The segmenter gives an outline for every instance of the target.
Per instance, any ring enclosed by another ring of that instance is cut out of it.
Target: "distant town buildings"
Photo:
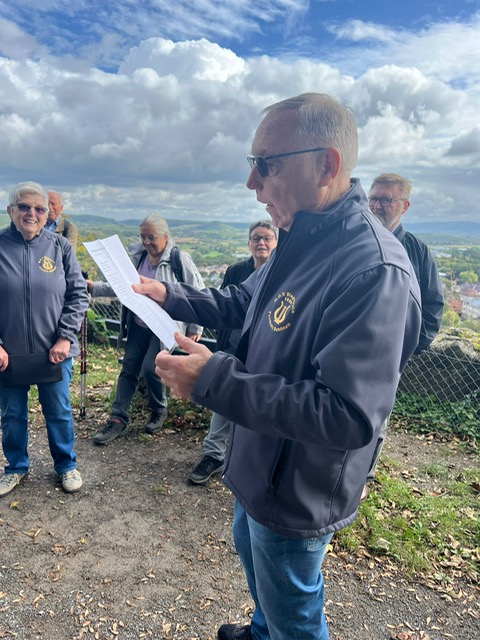
[[[470,284],[464,283],[459,288],[459,294],[462,305],[461,314],[462,319],[467,320],[475,320],[480,319],[480,284]]]

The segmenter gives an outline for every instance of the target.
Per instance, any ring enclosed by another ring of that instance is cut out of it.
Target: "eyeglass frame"
[[[26,203],[18,202],[20,203],[15,203],[10,206],[16,207],[21,213],[27,213],[33,209],[37,215],[46,215],[48,211],[48,208],[39,206],[29,205]]]
[[[263,239],[263,243],[268,244],[273,242],[278,239],[277,238],[274,233],[270,236],[262,235],[253,235],[249,237],[249,242],[256,244],[260,243]]]
[[[150,243],[154,243],[157,239],[161,237],[164,237],[168,234],[162,234],[160,233],[155,235],[151,234],[148,234],[144,236],[143,237],[141,233],[140,235],[140,239],[143,244],[146,242]]]
[[[268,160],[277,158],[288,157],[307,153],[320,152],[328,149],[329,148],[314,148],[295,151],[265,156],[256,156],[258,155],[247,156],[247,160],[252,171],[254,167],[256,167],[261,177],[265,178],[269,176]]]
[[[372,205],[371,201],[373,200],[373,208],[378,202],[382,208],[385,208],[385,206],[389,207],[394,203],[392,202],[400,201],[405,202],[409,199],[403,198],[392,198],[385,196],[379,197],[373,196],[367,198],[369,205]],[[384,201],[388,201],[387,204],[382,203],[382,199]]]

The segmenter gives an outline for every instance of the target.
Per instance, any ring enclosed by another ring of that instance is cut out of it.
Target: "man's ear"
[[[11,219],[11,205],[8,205],[6,209],[7,213],[10,217]]]
[[[406,212],[410,206],[410,202],[409,200],[405,200],[403,204],[404,204],[404,208],[402,214],[402,215],[406,213]]]
[[[341,156],[339,150],[333,147],[327,149],[319,160],[320,165],[319,186],[324,187],[330,185],[332,181],[336,179],[340,171],[341,165]]]

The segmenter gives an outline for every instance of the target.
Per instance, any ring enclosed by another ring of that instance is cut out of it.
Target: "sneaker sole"
[[[16,484],[15,484],[7,491],[0,494],[0,498],[8,495],[13,491],[20,485],[27,474],[23,474]]]
[[[208,476],[201,479],[193,479],[190,475],[188,478],[188,483],[197,485],[201,485],[206,483],[211,477],[222,472],[223,470],[223,466],[215,470],[209,475]]]
[[[158,433],[163,430],[163,425],[157,428],[151,428],[145,427],[144,432],[151,435]]]
[[[114,437],[107,440],[98,440],[94,438],[96,437],[92,437],[92,441],[97,445],[106,445],[112,442],[118,438],[127,435],[128,431],[128,429],[122,432],[121,432]]]
[[[64,491],[65,492],[70,494],[73,493],[80,491],[83,486],[83,481],[82,483],[79,487],[72,489],[70,489],[66,488],[62,483],[62,488]]]

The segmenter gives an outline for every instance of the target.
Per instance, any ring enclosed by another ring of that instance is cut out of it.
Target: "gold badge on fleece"
[[[56,269],[57,267],[54,260],[52,258],[45,256],[44,256],[38,260],[38,263],[41,271],[48,273],[53,273]]]
[[[291,325],[292,317],[295,313],[295,296],[289,292],[282,292],[276,296],[273,302],[273,310],[268,311],[268,317],[270,328],[276,332],[287,330]]]

